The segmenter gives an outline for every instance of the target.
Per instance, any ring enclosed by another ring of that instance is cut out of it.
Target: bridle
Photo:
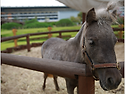
[[[121,69],[120,65],[117,61],[117,63],[105,63],[101,64],[103,63],[99,64],[94,64],[91,58],[87,52],[86,49],[85,40],[85,36],[83,36],[83,46],[82,44],[83,54],[86,58],[87,56],[87,60],[88,62],[87,63],[89,66],[95,80],[98,80],[98,78],[95,74],[95,70],[97,69],[101,69],[104,68],[102,69],[109,68],[117,68],[119,71]]]
[[[119,71],[121,68],[119,62],[115,63],[108,63],[98,64],[94,64],[92,60],[86,50],[85,46],[82,48],[84,49],[83,53],[86,58],[87,56],[87,59],[88,63],[87,63],[89,66],[95,80],[98,80],[98,78],[95,74],[95,70],[97,69],[101,69],[104,68],[102,69],[107,68],[117,68]]]

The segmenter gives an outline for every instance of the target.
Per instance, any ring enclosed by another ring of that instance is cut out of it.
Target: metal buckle
[[[116,67],[119,71],[121,68],[121,67],[119,63],[119,62],[116,63]]]
[[[94,64],[92,64],[91,67],[92,71],[96,70],[95,69]]]

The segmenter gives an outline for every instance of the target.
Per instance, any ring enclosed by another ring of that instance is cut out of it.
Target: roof
[[[109,1],[111,1],[111,0],[58,0],[60,2],[64,4],[67,6],[71,7],[71,8],[78,10],[78,11],[85,12],[86,13],[87,11],[92,8],[98,8],[103,6],[106,6]],[[122,2],[123,5],[123,0],[119,0],[120,2]],[[116,0],[114,0],[115,2]],[[112,0],[113,1],[113,0]]]
[[[33,8],[70,8],[67,6],[27,6],[23,7],[25,6],[19,7],[13,7],[7,6],[9,7],[2,7],[0,8],[9,9],[7,8],[11,9],[24,8],[28,8],[26,9],[30,8],[28,9]]]

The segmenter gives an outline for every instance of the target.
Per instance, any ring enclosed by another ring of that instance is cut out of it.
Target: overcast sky
[[[22,6],[63,6],[65,5],[61,3],[56,0],[1,0],[1,4],[2,8],[4,6],[13,6],[11,7],[15,6],[19,6],[17,7]]]

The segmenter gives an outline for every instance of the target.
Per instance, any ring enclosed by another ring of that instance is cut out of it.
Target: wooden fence
[[[22,56],[15,55],[3,53],[1,53],[1,63],[4,64],[20,67],[29,69],[38,71],[48,73],[57,75],[62,77],[66,77],[74,79],[78,79],[79,94],[95,94],[95,82],[93,77],[89,69],[86,65],[87,64],[82,64],[71,62],[63,61],[53,60],[37,58]],[[123,77],[124,77],[124,62],[120,62],[121,67],[120,71]],[[90,88],[93,88],[91,91]]]
[[[44,43],[34,43],[30,44],[30,40],[34,39],[41,39],[39,38],[32,38],[30,39],[30,36],[34,36],[41,35],[52,34],[57,33],[60,35],[57,37],[61,38],[65,37],[61,34],[64,33],[73,32],[77,32],[80,30],[65,30],[61,31],[56,31],[46,32],[36,33],[32,33],[21,35],[14,36],[10,37],[6,37],[1,39],[1,42],[3,42],[11,40],[18,39],[23,37],[27,37],[26,38],[27,45],[23,45],[16,47],[7,48],[6,50],[0,52],[7,53],[12,53],[14,49],[16,51],[22,49],[27,49],[28,53],[29,52],[31,47],[34,47],[42,45]],[[117,31],[122,32],[117,35],[115,35],[120,37],[120,39],[117,40],[120,42],[124,42],[124,40],[125,39],[121,38],[121,35],[123,38],[123,34],[122,31],[124,31],[124,28],[113,28],[114,31]],[[70,38],[72,36],[70,35],[68,36],[66,36]]]

